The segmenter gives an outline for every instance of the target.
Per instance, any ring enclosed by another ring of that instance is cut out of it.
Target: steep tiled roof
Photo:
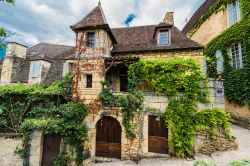
[[[39,58],[41,59],[46,58],[53,59],[58,55],[64,53],[64,52],[74,48],[75,47],[63,45],[50,44],[46,43],[40,43],[28,49],[27,54],[27,56],[31,59],[38,60]]]
[[[75,49],[75,47],[73,47],[69,49],[60,54],[57,55],[57,57],[56,55],[54,59],[58,59],[56,60],[62,59],[66,60],[70,59],[74,59]]]
[[[104,14],[100,3],[99,3],[97,7],[96,7],[80,21],[72,26],[71,25],[71,29],[75,30],[80,29],[88,28],[92,28],[106,26],[108,25]]]
[[[205,1],[196,11],[188,22],[183,29],[182,32],[185,34],[196,24],[203,14],[204,14],[208,11],[210,7],[214,5],[217,0],[205,0]]]
[[[160,26],[156,25],[150,25],[148,26],[130,27],[122,28],[118,28],[112,29],[112,32],[117,42],[118,43],[114,45],[113,53],[126,52],[131,52],[152,51],[165,51],[179,49],[197,49],[202,48],[202,46],[195,42],[189,39],[179,30],[174,26],[169,27],[171,32],[171,45],[167,46],[157,46],[157,42],[156,38],[153,37],[156,29]]]

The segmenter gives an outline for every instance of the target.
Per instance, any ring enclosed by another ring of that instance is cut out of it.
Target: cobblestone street
[[[217,152],[212,154],[211,157],[199,154],[195,156],[196,161],[197,160],[204,160],[209,163],[214,163],[218,166],[228,166],[231,161],[237,160],[250,159],[250,130],[245,129],[237,126],[232,126],[232,134],[237,138],[239,145],[239,150],[233,151],[221,152]],[[193,166],[194,160],[189,161],[185,159],[177,159],[172,158],[168,159],[143,159],[138,165],[142,166],[167,166],[165,165],[172,166]],[[133,163],[135,162],[129,161],[121,161],[117,162],[109,163],[104,163],[94,164],[94,166],[134,166],[138,164]]]

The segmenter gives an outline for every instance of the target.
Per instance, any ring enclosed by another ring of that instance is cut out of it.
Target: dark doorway
[[[115,158],[121,158],[121,127],[119,122],[115,119],[111,117],[104,117],[98,121],[96,127],[96,156],[100,157]]]
[[[165,126],[164,124],[164,120],[163,119],[156,116],[151,116],[150,114],[148,122],[148,151],[150,152],[166,154],[168,153],[168,130]]]
[[[53,166],[53,160],[60,152],[60,143],[61,139],[60,136],[56,135],[44,135],[43,151],[42,162],[42,166]]]

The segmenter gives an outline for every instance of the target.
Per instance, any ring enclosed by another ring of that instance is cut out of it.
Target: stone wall
[[[29,165],[32,166],[37,166],[41,165],[42,157],[43,147],[42,149],[43,145],[43,135],[42,131],[37,130],[33,132],[31,138],[30,144],[31,144],[30,150]]]
[[[250,130],[250,110],[248,106],[247,105],[241,106],[238,105],[234,103],[230,103],[229,101],[225,99],[225,111],[229,113],[231,116],[231,121],[232,123],[242,127]]]
[[[214,14],[200,26],[198,30],[191,36],[190,35],[192,34],[187,34],[188,37],[204,46],[210,42],[213,39],[219,35],[225,30],[227,29],[227,15],[225,7],[222,7],[222,8],[219,12]]]
[[[2,69],[1,74],[1,83],[10,83],[11,81],[12,70],[13,62],[13,58],[9,56],[6,56],[3,61]]]
[[[211,153],[218,151],[225,151],[236,150],[238,149],[238,145],[237,141],[235,137],[233,137],[230,139],[221,131],[218,129],[215,134],[211,137],[206,131],[202,131],[196,134],[195,139],[195,153],[201,153],[207,155],[211,155]]]
[[[22,142],[22,138],[13,136],[8,136],[1,134],[0,135],[0,165],[3,166],[21,166],[23,165],[23,161],[18,155],[14,155],[14,152],[17,146],[20,146],[21,148]]]
[[[27,46],[25,46],[21,44],[14,42],[8,42],[7,47],[6,53],[7,57],[9,55],[13,56],[17,56],[17,57],[25,59],[26,58]]]

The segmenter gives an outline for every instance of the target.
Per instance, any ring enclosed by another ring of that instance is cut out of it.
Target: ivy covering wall
[[[250,9],[250,1],[246,0],[241,0],[240,3],[242,13],[242,17],[240,21],[232,26],[226,30],[220,35],[213,39],[205,48],[204,54],[208,57],[207,66],[208,64],[208,75],[211,77],[216,77],[217,73],[216,68],[216,63],[217,59],[215,54],[217,50],[221,50],[224,62],[224,71],[222,74],[224,81],[225,95],[230,102],[236,103],[240,105],[246,105],[246,104],[250,106]],[[243,68],[239,69],[235,69],[235,68],[231,66],[229,51],[229,49],[233,44],[237,44],[239,43],[244,43],[244,47]],[[218,1],[215,5],[215,7],[231,1],[225,1],[221,4]],[[211,8],[207,13],[212,13],[214,12]]]
[[[87,109],[83,103],[73,103],[67,100],[67,96],[71,93],[70,89],[64,88],[64,85],[71,82],[72,77],[68,75],[65,79],[54,82],[51,86],[47,87],[40,85],[26,86],[21,84],[17,85],[3,86],[0,87],[0,128],[4,128],[13,132],[22,133],[23,135],[23,146],[16,149],[15,153],[20,155],[24,160],[24,165],[29,166],[30,146],[31,134],[36,130],[40,130],[45,134],[51,134],[60,135],[63,141],[63,145],[61,149],[61,153],[55,158],[54,165],[63,166],[73,162],[81,166],[84,158],[83,152],[84,148],[83,142],[87,139],[87,127],[84,120],[87,115]],[[68,145],[74,149],[75,156],[69,155],[67,149],[66,151]]]
[[[144,81],[147,81],[153,85],[157,94],[166,96],[168,99],[168,106],[165,111],[164,116],[166,127],[171,130],[171,138],[170,136],[171,147],[174,151],[174,156],[183,157],[193,155],[194,136],[195,132],[204,129],[208,130],[212,134],[214,129],[221,126],[230,137],[230,126],[227,113],[217,108],[198,111],[198,102],[209,103],[208,99],[209,95],[206,84],[206,80],[198,63],[193,59],[175,58],[177,59],[159,60],[141,60],[129,66],[128,79],[128,87],[129,91],[128,95],[116,96],[104,85],[103,90],[100,94],[100,98],[105,105],[112,106],[121,107],[123,114],[123,124],[126,130],[127,137],[133,135],[134,129],[130,124],[131,122],[131,117],[136,114],[140,113],[141,106],[143,95],[139,88]]]

